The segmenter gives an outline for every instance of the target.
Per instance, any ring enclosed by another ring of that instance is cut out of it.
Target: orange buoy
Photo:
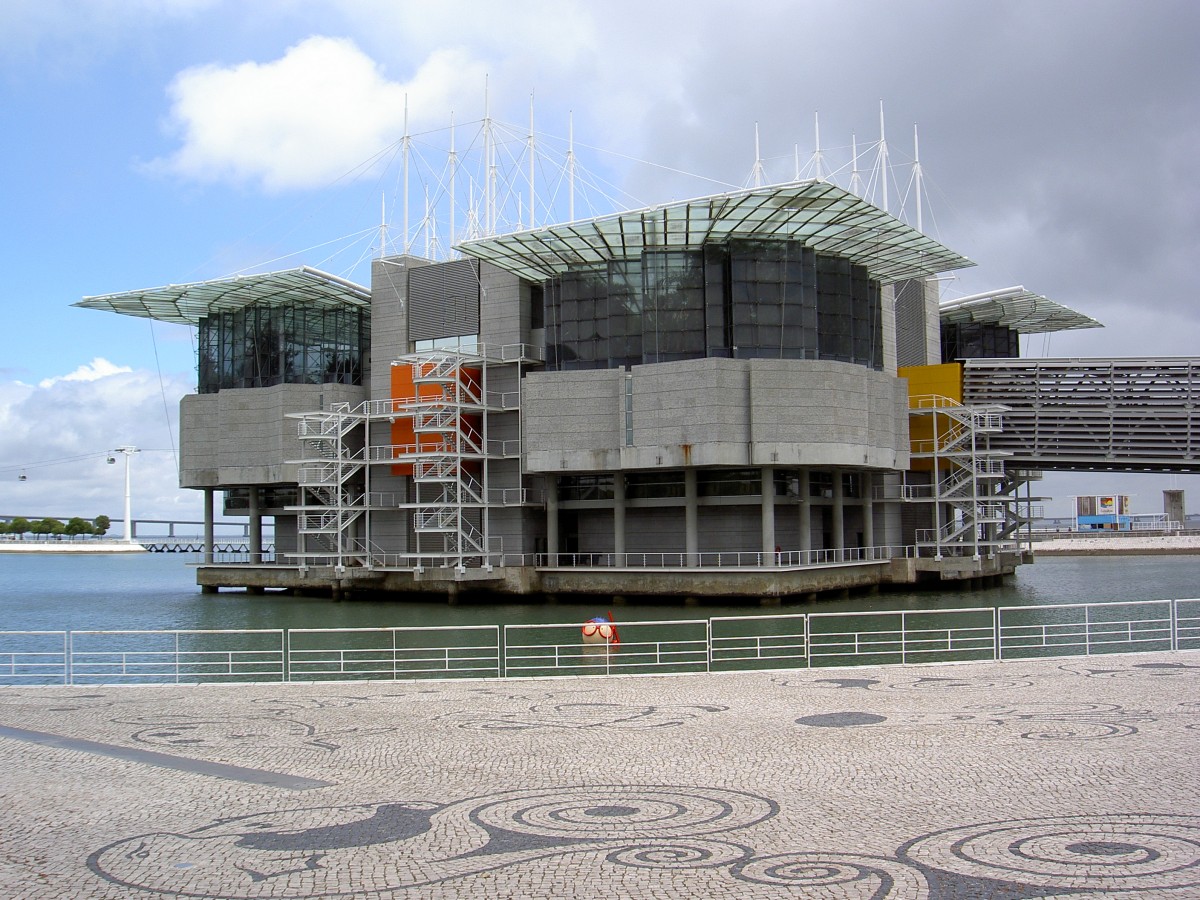
[[[611,612],[608,619],[597,617],[590,619],[582,626],[581,633],[584,642],[594,644],[619,644],[619,637],[616,626],[612,623]]]

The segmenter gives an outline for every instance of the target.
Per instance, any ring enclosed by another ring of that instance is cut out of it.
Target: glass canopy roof
[[[214,313],[234,311],[252,304],[275,306],[297,303],[312,307],[370,307],[370,292],[368,288],[310,267],[185,284],[85,297],[73,306],[102,310],[174,323],[196,325],[200,319]]]
[[[1103,327],[1102,323],[1047,298],[1029,291],[1021,286],[1017,286],[940,302],[940,318],[943,323],[954,324],[981,323],[998,324],[1023,334]]]
[[[798,241],[819,252],[839,255],[866,267],[873,278],[888,282],[967,267],[974,263],[861,198],[829,182],[810,180],[717,195],[597,218],[459,243],[458,250],[532,281],[544,281],[574,267],[597,265],[613,260],[638,258],[644,249],[699,248],[703,243],[740,239],[785,239]]]

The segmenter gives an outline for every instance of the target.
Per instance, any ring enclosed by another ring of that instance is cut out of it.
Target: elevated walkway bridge
[[[972,359],[963,362],[963,404],[972,407],[1005,406],[1002,430],[990,436],[991,449],[1005,453],[1006,467],[1043,471],[1086,471],[1200,473],[1200,422],[1196,415],[1200,397],[1200,357],[1169,357],[1165,358],[1120,358]]]

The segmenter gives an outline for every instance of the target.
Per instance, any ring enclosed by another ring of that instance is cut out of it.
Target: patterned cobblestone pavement
[[[0,689],[0,898],[264,898],[723,897],[886,898],[1200,897],[1200,654],[1166,653],[1063,660],[661,677],[455,682]]]

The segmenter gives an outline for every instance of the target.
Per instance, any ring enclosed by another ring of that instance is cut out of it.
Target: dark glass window
[[[643,358],[646,363],[705,357],[704,268],[702,253],[690,251],[662,251],[656,250],[643,253]]]
[[[941,333],[942,359],[946,361],[976,358],[1019,358],[1019,333],[1005,326],[993,323],[960,323],[943,325]]]
[[[583,501],[612,500],[614,496],[614,476],[610,474],[590,474],[575,476],[563,476],[558,479],[558,495],[561,501]]]
[[[549,369],[614,368],[661,361],[710,357],[834,359],[882,369],[882,335],[879,285],[864,268],[834,255],[817,253],[798,242],[734,240],[723,244],[708,244],[699,250],[649,248],[637,259],[610,262],[606,269],[573,270],[544,284],[547,360]]]
[[[362,384],[364,360],[369,354],[369,312],[357,307],[313,308],[298,304],[277,306],[253,305],[234,311],[218,313],[201,319],[198,331],[199,393],[214,393],[227,388],[263,387],[284,383],[331,383]]]
[[[658,498],[681,498],[685,496],[685,484],[683,471],[664,471],[662,472],[638,472],[626,474],[626,498],[631,499]]]
[[[833,474],[828,472],[811,471],[809,478],[809,496],[815,498],[831,498],[833,495]]]
[[[283,510],[288,507],[297,505],[299,489],[295,486],[264,486],[256,488],[259,494],[259,512],[270,510]],[[249,513],[249,492],[252,488],[242,487],[224,491],[224,499],[223,503],[224,513],[228,515],[235,515]]]
[[[714,496],[761,496],[762,480],[761,471],[757,469],[721,469],[719,470],[698,470],[697,475],[697,493],[699,497]]]
[[[610,262],[608,270],[608,318],[606,324],[608,330],[609,368],[617,368],[640,364],[643,359],[643,323],[642,264],[640,260]]]
[[[856,499],[861,497],[861,479],[859,473],[842,473],[842,483],[843,497],[849,499]]]

